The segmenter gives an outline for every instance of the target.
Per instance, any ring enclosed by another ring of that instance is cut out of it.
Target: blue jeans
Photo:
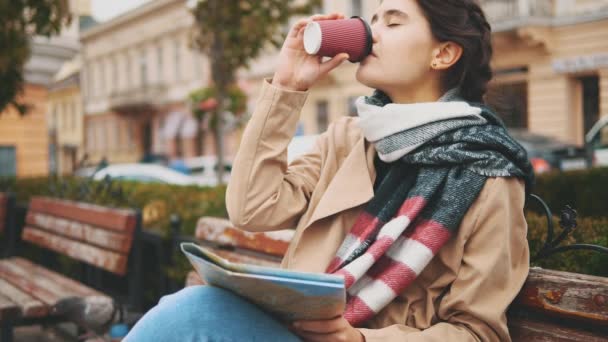
[[[135,325],[126,337],[124,342],[173,341],[196,342],[263,341],[300,342],[301,340],[275,319],[249,302],[225,290],[208,286],[192,286],[178,292],[161,298],[159,304],[146,313]]]

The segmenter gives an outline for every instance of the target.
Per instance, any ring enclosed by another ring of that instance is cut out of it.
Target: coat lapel
[[[305,227],[308,227],[317,221],[348,209],[358,206],[367,202],[373,198],[374,193],[373,184],[376,174],[373,160],[376,152],[372,144],[366,142],[362,136],[357,142],[332,179],[320,200],[313,213],[310,220]]]

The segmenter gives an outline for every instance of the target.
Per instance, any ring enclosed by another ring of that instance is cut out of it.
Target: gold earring
[[[433,68],[436,68],[437,66],[436,62],[435,64],[434,62],[432,65]]]

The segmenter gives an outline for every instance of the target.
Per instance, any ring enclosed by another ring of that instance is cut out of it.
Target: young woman
[[[347,307],[343,316],[324,321],[303,321],[284,327],[260,310],[224,291],[207,287],[192,287],[166,297],[137,324],[126,340],[235,341],[510,341],[505,311],[520,289],[528,273],[529,256],[523,207],[533,175],[524,150],[507,134],[503,125],[482,101],[491,75],[491,30],[480,7],[472,0],[383,0],[372,19],[373,51],[357,68],[357,81],[376,90],[374,95],[357,100],[358,118],[345,117],[333,123],[317,141],[312,151],[287,165],[287,146],[296,131],[299,114],[311,87],[349,57],[343,53],[326,62],[306,54],[303,48],[303,29],[309,20],[342,19],[343,15],[318,15],[295,24],[284,43],[274,77],[263,84],[257,107],[247,126],[234,164],[226,199],[230,220],[238,227],[255,232],[295,228],[295,234],[281,266],[291,269],[344,275],[348,291]]]

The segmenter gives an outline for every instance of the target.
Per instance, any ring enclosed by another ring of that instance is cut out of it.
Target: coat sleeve
[[[244,230],[258,232],[294,228],[307,207],[312,192],[318,181],[321,165],[321,154],[324,134],[318,139],[312,151],[296,159],[288,167],[287,158],[287,148],[295,133],[301,110],[307,97],[307,92],[286,91],[273,86],[265,79],[255,110],[244,131],[238,152],[233,163],[230,181],[227,188],[226,203],[229,219],[235,226]]]
[[[368,342],[383,341],[414,341],[418,342],[443,341],[510,341],[506,318],[506,310],[520,290],[528,274],[529,268],[529,252],[527,240],[527,224],[524,217],[523,209],[525,196],[523,182],[515,178],[490,178],[487,182],[488,191],[480,194],[479,200],[483,201],[479,208],[473,229],[465,244],[462,262],[457,276],[441,300],[437,312],[438,323],[425,330],[419,330],[401,325],[395,325],[380,329],[360,329]]]

